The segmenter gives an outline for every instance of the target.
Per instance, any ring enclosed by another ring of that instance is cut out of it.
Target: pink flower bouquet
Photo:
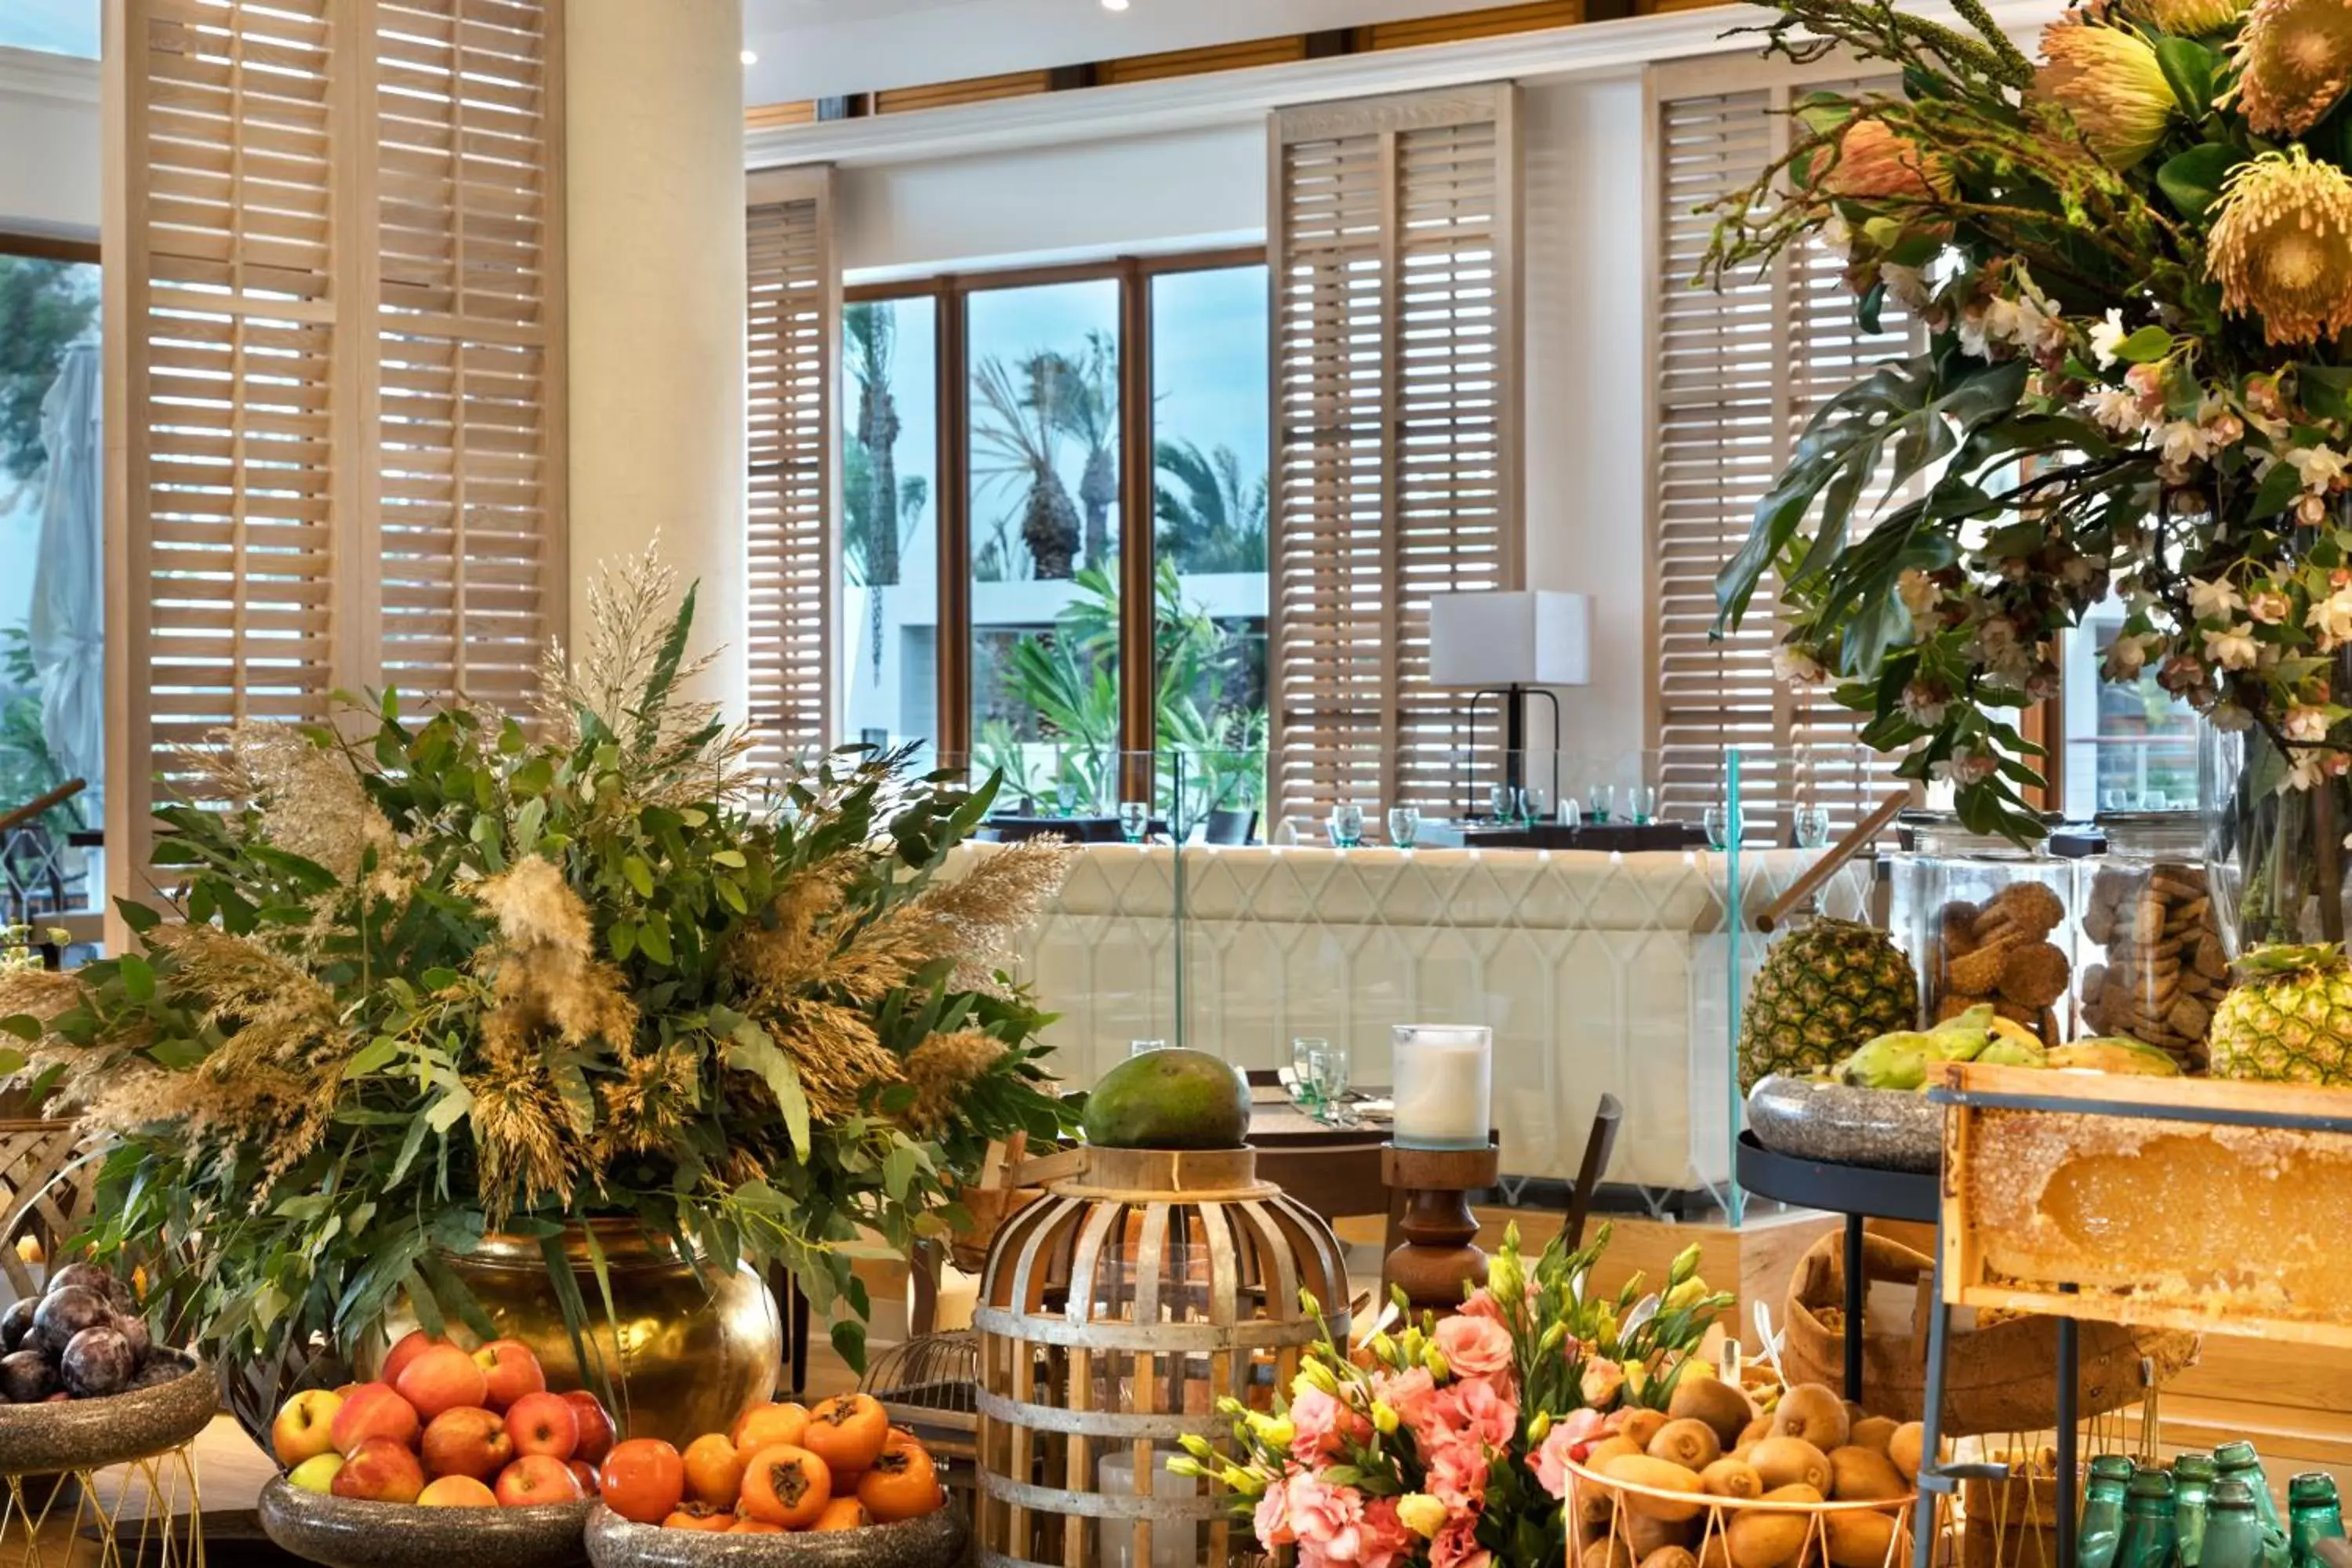
[[[1265,1550],[1292,1555],[1299,1567],[1486,1568],[1489,1563],[1559,1563],[1566,1553],[1567,1463],[1612,1428],[1612,1413],[1637,1407],[1664,1408],[1715,1317],[1733,1298],[1711,1291],[1697,1276],[1696,1247],[1675,1259],[1664,1292],[1645,1295],[1638,1274],[1612,1297],[1587,1296],[1586,1284],[1611,1236],[1605,1225],[1591,1245],[1572,1252],[1556,1241],[1528,1268],[1514,1227],[1457,1315],[1412,1321],[1401,1296],[1402,1331],[1379,1331],[1352,1351],[1326,1338],[1308,1351],[1285,1402],[1270,1414],[1228,1400],[1220,1408],[1234,1421],[1226,1448],[1192,1437],[1173,1467],[1221,1484]]]

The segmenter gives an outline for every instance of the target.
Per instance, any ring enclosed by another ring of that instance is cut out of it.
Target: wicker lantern
[[[1339,1243],[1320,1217],[1255,1177],[1254,1150],[1155,1151],[1095,1149],[1084,1173],[1056,1184],[1004,1224],[989,1253],[974,1321],[979,1339],[979,1540],[988,1568],[1148,1568],[1234,1563],[1246,1555],[1246,1535],[1234,1536],[1227,1498],[1164,1469],[1183,1434],[1221,1435],[1215,1402],[1227,1395],[1264,1410],[1287,1387],[1319,1329],[1299,1304],[1302,1289],[1316,1296],[1335,1335],[1346,1334],[1346,1272]]]

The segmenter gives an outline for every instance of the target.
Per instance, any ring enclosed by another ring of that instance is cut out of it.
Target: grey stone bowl
[[[521,1507],[434,1508],[341,1498],[294,1488],[280,1476],[267,1482],[258,1498],[258,1517],[269,1540],[288,1553],[333,1568],[451,1568],[451,1564],[488,1563],[502,1568],[575,1568],[586,1561],[583,1530],[593,1503],[585,1501]]]
[[[1938,1169],[1943,1132],[1942,1109],[1916,1092],[1864,1089],[1777,1074],[1758,1081],[1746,1102],[1748,1124],[1759,1143],[1775,1152],[1804,1159],[1900,1171],[1931,1173]]]
[[[628,1522],[599,1502],[586,1528],[589,1554],[594,1568],[956,1568],[963,1560],[970,1528],[961,1506],[951,1498],[947,1505],[919,1519],[837,1532],[736,1535],[673,1530]]]
[[[110,1396],[42,1404],[0,1405],[0,1474],[23,1475],[96,1468],[166,1452],[192,1440],[205,1428],[219,1407],[219,1387],[212,1368],[181,1352],[157,1350],[154,1357],[177,1363],[185,1369],[181,1375],[148,1387]]]

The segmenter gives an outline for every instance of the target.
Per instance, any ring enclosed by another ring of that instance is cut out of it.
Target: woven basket
[[[1775,1560],[1790,1563],[1827,1563],[1830,1568],[1900,1568],[1910,1561],[1916,1497],[1812,1503],[1743,1499],[1663,1490],[1612,1479],[1569,1461],[1568,1517],[1571,1524],[1570,1563],[1577,1568],[1630,1568],[1665,1548],[1680,1547],[1700,1564],[1727,1563],[1734,1530],[1744,1535],[1768,1521],[1786,1534],[1789,1550]]]

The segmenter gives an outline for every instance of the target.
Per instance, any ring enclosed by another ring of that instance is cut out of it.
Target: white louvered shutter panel
[[[1513,89],[1497,86],[1281,110],[1274,118],[1269,252],[1273,274],[1275,458],[1271,627],[1273,793],[1281,813],[1318,814],[1344,798],[1451,810],[1496,766],[1500,734],[1490,715],[1475,758],[1467,693],[1433,687],[1428,680],[1427,603],[1432,593],[1517,587],[1520,470],[1517,300],[1517,167]]]
[[[108,5],[106,321],[109,468],[109,861],[114,892],[143,892],[154,802],[203,792],[180,753],[239,721],[325,721],[331,691],[397,683],[416,707],[456,690],[519,704],[545,639],[561,632],[563,611],[559,50],[549,0],[124,0]]]
[[[833,733],[835,423],[837,396],[833,378],[840,319],[838,272],[833,251],[830,170],[801,168],[756,172],[748,181],[749,385],[749,679],[751,716],[760,744],[754,762],[769,769],[829,743]]]
[[[1773,484],[1813,409],[1879,362],[1914,352],[1920,331],[1890,304],[1877,335],[1860,332],[1838,256],[1817,246],[1783,258],[1759,276],[1750,268],[1720,290],[1691,288],[1713,229],[1712,203],[1751,182],[1788,147],[1790,103],[1806,90],[1883,85],[1845,79],[1706,91],[1675,91],[1676,72],[1662,68],[1657,77],[1660,237],[1656,312],[1657,398],[1653,521],[1656,629],[1653,646],[1655,737],[1664,815],[1692,822],[1722,796],[1727,751],[1738,747],[1750,828],[1785,840],[1794,804],[1826,805],[1835,828],[1852,824],[1896,786],[1892,763],[1859,746],[1860,716],[1836,705],[1826,689],[1799,692],[1775,679],[1772,657],[1782,631],[1769,576],[1738,630],[1715,637],[1716,575],[1746,542],[1756,505]],[[1712,65],[1698,72],[1708,84],[1731,86]]]

